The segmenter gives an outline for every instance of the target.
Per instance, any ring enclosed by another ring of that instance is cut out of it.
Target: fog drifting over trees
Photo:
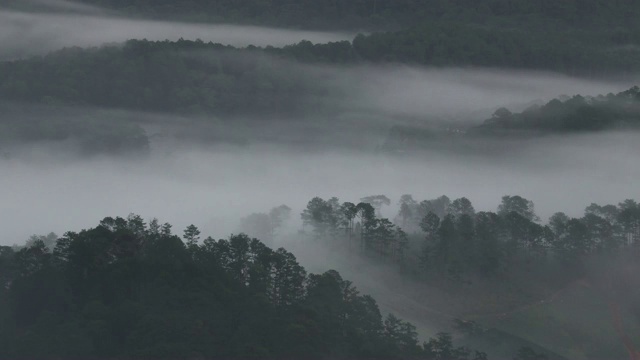
[[[619,201],[639,196],[635,181],[640,172],[640,165],[630,164],[625,158],[637,151],[637,144],[631,134],[613,133],[606,135],[585,135],[564,139],[554,137],[503,144],[505,150],[491,158],[481,154],[429,154],[407,158],[358,152],[352,150],[311,153],[265,145],[233,146],[210,149],[188,146],[166,152],[159,150],[143,160],[65,158],[33,150],[26,161],[19,157],[2,160],[0,178],[4,206],[2,215],[10,225],[3,228],[3,244],[19,243],[33,233],[61,232],[70,226],[82,227],[108,214],[153,214],[181,227],[193,222],[219,238],[235,231],[240,218],[254,211],[265,211],[284,202],[298,212],[312,196],[355,198],[380,193],[390,196],[395,205],[401,194],[410,193],[427,198],[447,194],[451,196],[468,196],[478,209],[495,211],[502,195],[519,194],[535,201],[539,215],[545,220],[558,210],[577,215],[591,202]],[[396,212],[393,207],[383,213]]]
[[[149,12],[143,5],[130,12],[60,0],[32,1],[0,5],[0,220],[0,246],[16,247],[0,249],[0,265],[12,269],[14,249],[19,269],[33,255],[56,272],[75,262],[54,251],[56,237],[71,231],[93,228],[99,219],[121,216],[120,220],[103,224],[75,239],[78,244],[95,242],[106,228],[115,241],[133,228],[145,237],[163,239],[194,268],[227,267],[226,254],[229,235],[246,232],[272,247],[275,253],[253,240],[252,250],[276,263],[295,255],[303,267],[325,275],[309,275],[319,301],[333,284],[350,287],[349,278],[364,293],[375,297],[383,313],[395,313],[416,325],[417,329],[388,317],[385,336],[400,336],[387,329],[404,326],[407,337],[428,341],[443,331],[458,331],[455,341],[481,334],[533,346],[519,355],[523,360],[542,348],[557,358],[587,358],[622,353],[623,330],[637,335],[637,293],[624,291],[637,285],[632,247],[636,234],[619,224],[629,221],[629,229],[640,229],[634,217],[597,222],[595,231],[582,217],[590,204],[620,204],[627,199],[640,199],[638,145],[640,101],[633,36],[620,29],[599,36],[593,48],[583,47],[587,30],[579,27],[580,51],[601,55],[605,46],[613,46],[597,70],[587,61],[572,67],[562,51],[549,55],[551,59],[536,71],[531,64],[492,53],[478,62],[465,36],[478,18],[468,15],[432,32],[428,26],[394,32],[398,22],[392,6],[375,7],[350,30],[317,31],[224,23],[191,22],[131,17]],[[509,264],[485,278],[454,254],[435,265],[423,266],[430,256],[422,244],[444,239],[449,225],[454,240],[479,238],[475,214],[490,211],[505,219],[511,213],[501,201],[505,195],[520,196],[532,210],[524,218],[559,244],[617,226],[616,235],[625,242],[624,254],[587,252],[573,260],[551,245],[539,253],[526,248],[495,255]],[[354,202],[346,237],[350,242],[359,231],[363,245],[367,210],[382,230],[373,246],[364,244],[359,252],[314,228],[314,216],[307,207],[311,198]],[[407,225],[418,204],[407,205],[407,193],[420,200],[449,196],[456,211],[429,214]],[[461,53],[445,53],[456,46],[420,43],[423,34],[460,40]],[[564,325],[562,337],[533,323],[544,316]],[[184,244],[151,219],[171,223],[176,234],[187,228]],[[511,41],[497,21],[487,31],[499,41]],[[104,253],[126,263],[130,254],[117,247]],[[587,350],[575,348],[582,340],[599,337],[606,338]],[[11,294],[11,281],[1,272],[0,295]],[[563,16],[565,9],[546,9],[536,16]],[[0,297],[0,321],[12,316]],[[532,17],[527,24],[533,28],[547,22]],[[252,241],[242,236],[229,238],[241,245]],[[549,30],[557,32],[572,26],[568,21]],[[385,32],[368,35],[378,22]],[[21,302],[7,296],[8,309]],[[250,288],[247,281],[233,285],[234,289]],[[574,312],[565,304],[580,301]],[[162,253],[150,258],[163,262]],[[626,323],[614,320],[624,314]]]

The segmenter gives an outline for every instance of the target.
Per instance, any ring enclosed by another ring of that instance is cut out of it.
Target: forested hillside
[[[395,219],[384,218],[380,215],[380,208],[391,203],[385,195],[363,198],[359,205],[349,202],[340,203],[336,197],[326,200],[317,197],[309,201],[301,216],[304,224],[310,228],[312,239],[342,246],[348,251],[360,253],[386,263],[392,263],[405,271],[417,273],[431,281],[442,278],[459,281],[514,275],[525,270],[533,273],[546,271],[550,267],[564,268],[563,274],[556,274],[558,280],[584,276],[584,265],[588,258],[612,254],[624,249],[633,249],[640,241],[640,204],[630,199],[616,205],[590,204],[581,218],[572,218],[561,212],[556,213],[543,225],[535,212],[533,202],[519,196],[504,196],[496,212],[476,211],[470,200],[464,197],[452,200],[445,196],[429,200],[418,201],[408,194],[402,196],[399,202],[400,209]]]
[[[500,108],[495,111],[492,117],[462,130],[454,131],[431,127],[397,126],[392,127],[382,147],[385,151],[393,152],[430,149],[447,143],[453,147],[463,147],[474,141],[484,141],[494,139],[516,139],[533,138],[550,135],[589,134],[606,131],[619,131],[636,130],[640,125],[640,89],[636,86],[620,93],[594,96],[575,95],[552,100],[545,104],[531,106],[519,113],[512,113],[508,108]]]
[[[259,51],[250,49],[241,50],[218,44],[207,44],[199,41],[159,42],[150,42],[142,40],[131,40],[123,46],[111,46],[89,49],[72,48],[59,51],[46,56],[22,61],[8,62],[0,64],[0,97],[11,100],[135,109],[153,111],[197,111],[217,114],[234,113],[238,115],[260,113],[264,115],[289,113],[304,105],[304,97],[314,97],[316,89],[303,81],[307,75],[291,71],[281,64],[272,62]]]
[[[193,225],[184,230],[183,241],[171,232],[171,224],[161,224],[154,220],[147,224],[137,215],[126,218],[104,218],[97,227],[79,232],[69,232],[57,240],[52,252],[39,237],[17,252],[10,247],[0,247],[0,357],[5,358],[89,358],[119,359],[142,358],[366,358],[487,359],[485,354],[453,346],[450,335],[442,334],[424,344],[419,344],[414,326],[391,315],[383,318],[373,298],[360,294],[354,286],[335,271],[309,275],[291,253],[283,249],[272,250],[258,240],[242,235],[231,236],[228,240],[200,239],[200,231]]]
[[[6,100],[121,108],[154,111],[268,116],[302,114],[311,111],[334,111],[326,105],[330,97],[341,97],[339,91],[322,72],[300,66],[291,66],[291,61],[309,62],[325,64],[352,64],[382,56],[393,56],[394,52],[383,48],[374,53],[377,36],[367,38],[357,38],[353,46],[346,42],[316,45],[306,42],[280,49],[270,48],[265,49],[253,48],[241,49],[199,41],[155,42],[132,40],[122,46],[109,46],[87,49],[74,48],[58,51],[46,56],[0,63],[0,98]],[[541,59],[552,59],[551,55],[544,51],[536,51]],[[455,65],[455,59],[443,59],[441,65]],[[481,51],[469,53],[480,57]],[[536,57],[523,56],[530,61]],[[516,54],[508,50],[505,54]]]
[[[402,0],[398,1],[358,0],[329,2],[285,1],[250,1],[240,4],[230,1],[195,1],[187,2],[164,1],[151,6],[145,1],[87,0],[83,2],[118,10],[127,13],[161,18],[186,19],[194,21],[235,22],[297,28],[365,30],[374,34],[359,36],[353,44],[360,58],[366,61],[390,61],[435,66],[481,66],[552,70],[574,75],[604,77],[637,70],[640,65],[638,47],[640,43],[635,19],[640,15],[640,6],[634,1],[605,1],[601,0],[560,2],[541,0],[494,0],[481,2],[430,0]]]
[[[625,91],[615,94],[600,95],[596,97],[585,97],[578,95],[563,99],[555,99],[541,106],[533,106],[520,113],[513,114],[508,109],[502,108],[497,110],[492,117],[471,131],[487,134],[503,134],[511,132],[563,133],[576,132],[586,132],[607,130],[634,129],[640,127],[640,90],[637,86]]]
[[[608,30],[598,31],[558,28],[551,26],[538,29],[516,28],[467,24],[452,24],[445,21],[436,21],[394,32],[376,33],[369,35],[360,35],[354,39],[353,46],[363,60],[378,62],[397,62],[430,66],[461,66],[506,68],[538,70],[550,70],[574,76],[596,77],[617,76],[630,73],[640,68],[640,53],[637,46],[638,38],[631,34],[621,33],[613,33]]]
[[[257,239],[241,234],[223,240],[201,239],[199,228],[189,225],[181,238],[173,234],[171,225],[153,220],[147,224],[136,214],[126,218],[104,218],[97,227],[63,235],[33,236],[25,247],[0,247],[0,314],[1,356],[7,358],[171,358],[188,356],[208,358],[348,358],[487,359],[484,353],[453,345],[451,335],[443,333],[420,345],[415,326],[392,315],[383,317],[373,297],[363,295],[336,271],[309,275],[292,254],[284,249],[272,250]],[[631,199],[617,205],[589,205],[583,218],[571,218],[560,211],[542,226],[531,201],[518,196],[504,196],[497,212],[476,211],[468,198],[452,200],[445,196],[418,202],[409,195],[401,196],[399,213],[393,221],[380,216],[381,208],[391,203],[385,195],[364,197],[359,204],[313,198],[301,215],[306,232],[298,233],[298,243],[319,245],[349,259],[363,258],[372,264],[392,265],[405,280],[424,282],[441,289],[474,297],[453,325],[464,341],[491,352],[506,344],[527,344],[523,340],[486,325],[493,323],[481,315],[500,311],[505,315],[532,307],[550,305],[571,283],[580,282],[625,314],[633,314],[638,307],[622,293],[624,287],[635,283],[625,266],[633,266],[639,241],[640,206]],[[621,345],[612,334],[603,339],[592,338],[594,345],[582,350],[588,355],[620,353]],[[561,358],[555,353],[522,348],[517,359]],[[615,325],[615,318],[605,316],[596,326],[610,328]],[[288,206],[275,207],[269,217],[289,214]],[[564,352],[576,345],[572,338],[555,350]],[[579,339],[589,339],[595,331],[584,331]],[[249,229],[257,216],[243,221]],[[264,231],[272,236],[275,228],[263,227]]]
[[[125,109],[149,112],[165,112],[187,116],[217,116],[212,119],[193,121],[202,125],[224,123],[229,127],[243,118],[252,119],[241,123],[266,126],[268,122],[255,120],[278,118],[298,125],[314,122],[314,126],[335,127],[334,119],[353,110],[354,104],[344,105],[352,90],[338,72],[325,71],[307,64],[354,64],[363,61],[358,50],[347,42],[316,45],[306,42],[283,48],[250,48],[242,49],[199,41],[155,42],[132,40],[123,45],[86,49],[74,48],[61,50],[43,57],[0,63],[0,99],[24,105],[1,105],[7,117],[0,122],[0,137],[6,143],[72,140],[88,153],[124,154],[148,150],[149,140],[140,125],[145,121],[133,115],[123,116],[92,111],[79,116],[78,111],[62,110],[70,106]],[[635,87],[623,92],[598,96],[578,95],[571,98],[556,99],[541,106],[532,106],[521,113],[513,113],[505,108],[495,111],[493,117],[480,123],[481,119],[462,127],[463,133],[449,129],[433,128],[427,113],[416,127],[408,125],[392,126],[397,119],[388,119],[391,128],[382,148],[388,151],[428,148],[441,139],[465,140],[498,135],[508,138],[546,134],[578,133],[637,128],[640,114],[638,92]],[[202,138],[224,140],[225,135],[216,129],[198,131]],[[251,140],[241,135],[234,138],[227,137],[226,142]],[[309,116],[325,116],[325,126]],[[54,117],[48,109],[56,109]],[[36,107],[27,104],[41,104]]]
[[[640,6],[632,0],[622,0],[616,1],[594,0],[568,1],[562,2],[543,0],[491,0],[479,2],[473,2],[462,0],[347,0],[336,1],[288,0],[246,1],[218,0],[214,1],[196,0],[185,2],[169,0],[156,1],[152,3],[142,0],[81,0],[82,3],[101,6],[131,14],[165,18],[181,18],[196,21],[217,21],[266,24],[276,26],[283,26],[317,28],[336,28],[363,29],[397,28],[437,19],[452,21],[484,23],[493,22],[497,25],[507,24],[515,25],[522,21],[533,24],[543,24],[554,23],[582,27],[609,27],[613,21],[617,26],[635,25],[635,19],[640,12]]]
[[[541,360],[639,358],[640,310],[640,217],[637,133],[640,125],[640,0],[0,0],[0,220],[0,359],[310,359]],[[157,215],[187,229],[176,234],[171,224],[145,220],[135,213]]]
[[[417,281],[409,287],[420,288],[422,283],[428,285],[421,298],[421,314],[437,318],[448,317],[469,344],[491,353],[510,338],[504,334],[495,334],[496,328],[521,337],[570,358],[621,358],[625,356],[624,347],[634,352],[634,341],[624,339],[638,334],[638,280],[634,273],[638,268],[640,236],[640,207],[636,201],[630,199],[615,205],[600,205],[593,203],[586,208],[582,217],[572,217],[558,211],[546,221],[536,215],[533,202],[516,195],[503,197],[496,211],[480,211],[465,197],[452,200],[445,196],[421,201],[407,194],[400,197],[398,214],[392,220],[380,215],[381,208],[391,205],[391,200],[383,195],[365,197],[358,205],[333,198],[326,200],[314,197],[300,215],[307,228],[306,239],[347,254],[344,258],[351,259],[356,254],[388,270],[394,268],[400,275],[394,281]],[[620,323],[620,315],[628,321]]]

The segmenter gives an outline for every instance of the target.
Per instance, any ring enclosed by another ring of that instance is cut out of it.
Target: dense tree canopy
[[[551,133],[586,132],[632,128],[638,128],[640,124],[640,89],[636,86],[625,91],[615,94],[600,95],[593,97],[585,97],[578,95],[561,99],[555,99],[541,106],[533,106],[520,113],[505,112],[495,115],[490,119],[485,120],[483,124],[470,131],[474,133],[492,134],[525,133]]]
[[[528,268],[538,266],[541,270],[550,263],[580,272],[583,263],[591,257],[612,254],[631,245],[640,244],[640,207],[634,200],[627,200],[617,205],[589,205],[583,218],[571,218],[559,212],[542,225],[534,210],[533,202],[520,196],[504,196],[496,212],[476,211],[469,199],[463,197],[452,201],[446,196],[418,202],[409,194],[401,196],[399,210],[394,222],[377,214],[374,207],[367,203],[354,204],[346,202],[341,205],[337,197],[327,200],[317,197],[309,201],[301,216],[303,223],[309,228],[310,239],[362,255],[375,260],[396,264],[400,269],[424,273],[427,278],[446,278],[454,280],[469,278],[489,278],[519,271],[523,264]]]
[[[391,128],[382,147],[385,151],[393,152],[451,147],[456,148],[472,144],[474,140],[514,139],[518,139],[548,135],[586,134],[605,131],[636,130],[640,127],[640,88],[636,86],[619,93],[594,96],[564,96],[541,105],[533,105],[521,112],[514,113],[505,108],[498,108],[492,117],[477,124],[456,131],[436,127],[396,126]]]
[[[282,0],[237,2],[229,0],[180,2],[171,0],[151,3],[140,0],[83,0],[87,3],[100,5],[130,13],[155,17],[187,19],[194,21],[235,22],[302,28],[343,29],[373,31],[371,35],[360,35],[353,41],[353,48],[360,58],[367,61],[388,61],[437,66],[482,66],[553,70],[574,75],[599,76],[637,70],[640,66],[640,54],[637,49],[640,40],[635,19],[640,15],[640,6],[632,0],[618,1],[592,0],[559,2],[544,0],[494,0],[478,2],[439,0],[404,0],[386,1],[380,0],[304,1]],[[331,50],[327,47],[313,47],[304,42],[295,52],[299,59],[326,61]],[[349,47],[347,43],[341,45],[345,50]]]
[[[294,0],[243,1],[223,0],[193,0],[188,2],[172,0],[159,0],[152,3],[145,0],[80,0],[81,2],[119,10],[127,13],[155,17],[199,21],[238,22],[293,27],[315,28],[374,29],[400,27],[421,22],[442,19],[452,22],[459,21],[482,23],[490,22],[513,24],[518,21],[530,24],[541,24],[556,23],[583,27],[608,26],[613,22],[623,26],[635,23],[635,19],[640,13],[640,6],[632,0],[613,1],[597,0],[566,1],[562,2],[543,0],[488,0],[480,2],[472,2],[461,0],[352,0],[330,1]]]
[[[373,298],[361,294],[335,271],[309,275],[285,249],[272,250],[257,240],[241,234],[217,241],[211,238],[199,241],[200,231],[193,224],[184,231],[185,242],[171,232],[171,226],[154,220],[147,224],[137,215],[126,218],[104,218],[97,227],[77,232],[69,232],[58,239],[53,251],[49,250],[42,239],[34,237],[28,246],[15,251],[7,247],[0,247],[0,333],[2,358],[254,358],[396,358],[415,357],[432,360],[439,347],[453,350],[451,343],[418,345],[416,327],[391,315],[384,320]],[[469,355],[469,350],[459,349],[458,352]]]
[[[391,315],[383,319],[374,299],[359,292],[335,271],[309,275],[292,254],[283,249],[273,250],[258,240],[242,234],[221,240],[201,239],[199,228],[191,224],[183,232],[184,242],[172,232],[171,225],[152,220],[147,224],[137,215],[126,218],[104,218],[97,227],[65,234],[54,242],[55,234],[31,237],[25,248],[0,247],[0,338],[4,339],[0,352],[1,357],[173,358],[188,355],[206,358],[282,358],[301,357],[463,359],[485,359],[485,354],[454,347],[449,335],[443,334],[419,346],[415,327]],[[397,219],[412,231],[408,234],[390,220],[376,216],[375,208],[367,203],[340,203],[338,199],[313,198],[301,215],[313,241],[379,262],[394,264],[405,274],[416,274],[427,281],[443,279],[454,284],[476,278],[500,278],[506,274],[550,267],[564,271],[559,277],[570,279],[583,276],[583,265],[591,259],[605,257],[640,243],[640,205],[631,199],[616,205],[588,205],[583,218],[572,218],[557,212],[545,226],[538,223],[531,201],[518,196],[505,196],[497,212],[477,211],[466,197],[450,201],[447,196],[419,202],[404,194]],[[290,209],[282,205],[270,211],[276,225]],[[531,351],[524,349],[519,356],[527,356]]]
[[[0,100],[123,108],[151,111],[163,111],[243,116],[248,115],[274,116],[307,114],[312,111],[333,111],[327,104],[329,99],[341,96],[340,91],[317,72],[298,66],[290,66],[290,61],[330,63],[348,63],[389,61],[410,62],[428,65],[466,65],[519,67],[565,71],[572,67],[587,69],[593,66],[579,59],[562,58],[562,62],[555,62],[552,49],[543,47],[525,52],[496,43],[504,54],[497,54],[497,59],[476,60],[448,51],[447,46],[475,57],[492,50],[473,39],[466,40],[475,47],[467,50],[450,40],[441,39],[442,49],[437,45],[408,43],[407,49],[394,49],[406,43],[400,34],[389,33],[357,37],[352,44],[344,42],[315,45],[305,41],[280,49],[273,48],[261,49],[253,47],[242,49],[199,41],[157,42],[130,40],[125,45],[86,49],[72,48],[58,51],[46,56],[0,63]],[[623,115],[630,110],[612,109],[607,99],[588,99],[577,97],[565,102],[551,103],[540,109],[533,109],[521,117],[548,118],[550,113],[569,114],[559,123],[537,125],[545,127],[598,129],[608,124],[600,118]],[[627,65],[615,64],[588,51],[583,58],[623,71]],[[493,123],[514,126],[519,122],[508,121],[516,115],[506,113],[492,119]],[[410,35],[422,42],[440,38],[436,29],[424,37],[420,32]],[[534,61],[537,56],[550,64],[527,64],[509,60],[504,56],[515,56],[527,62]],[[631,56],[627,70],[640,69],[640,57]],[[515,47],[530,43],[515,38],[509,41]],[[628,59],[605,51],[613,60]],[[480,37],[481,32],[469,29],[469,34]],[[561,44],[556,47],[564,52],[568,46]],[[405,50],[415,55],[402,55]],[[426,51],[434,54],[425,58]]]
[[[289,113],[305,105],[305,98],[312,98],[318,89],[304,82],[310,79],[278,62],[273,61],[257,50],[239,50],[217,44],[207,44],[200,41],[156,42],[132,40],[122,46],[109,46],[91,49],[74,48],[62,50],[44,57],[0,64],[0,98],[9,100],[136,109],[152,111],[177,111],[240,115],[253,114],[271,115]]]

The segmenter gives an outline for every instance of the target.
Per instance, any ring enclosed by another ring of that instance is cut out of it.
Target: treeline
[[[518,196],[504,196],[497,212],[475,212],[471,202],[464,198],[449,202],[445,196],[435,201],[440,206],[438,212],[430,211],[421,219],[419,225],[424,234],[420,263],[426,271],[435,270],[452,277],[461,277],[478,274],[488,276],[511,271],[526,264],[527,267],[543,267],[554,263],[579,272],[587,257],[613,253],[628,246],[636,245],[640,239],[640,207],[634,200],[627,200],[617,206],[612,205],[602,206],[595,204],[589,205],[583,218],[571,218],[560,212],[553,215],[545,225],[539,223],[532,202]],[[399,214],[403,219],[407,217],[406,208],[421,214],[435,202],[416,204],[405,198],[405,212]]]
[[[533,106],[520,113],[515,114],[504,108],[500,108],[493,114],[492,118],[487,120],[481,125],[471,130],[472,134],[499,134],[519,132],[530,133],[534,132],[543,133],[547,132],[556,133],[593,131],[635,128],[640,127],[640,88],[636,86],[625,91],[615,94],[600,95],[595,97],[585,97],[578,95],[569,98],[555,99],[541,106]]]
[[[241,115],[252,114],[272,115],[292,113],[304,107],[306,99],[313,99],[319,91],[318,86],[312,86],[313,75],[272,59],[263,52],[253,48],[241,50],[226,46],[199,41],[153,42],[142,40],[132,40],[120,45],[89,49],[71,48],[61,50],[44,57],[36,57],[26,60],[0,63],[0,98],[8,100],[36,102],[51,104],[85,105],[157,111],[175,111]]]
[[[408,244],[408,236],[403,230],[388,219],[380,217],[380,209],[383,205],[387,205],[391,202],[385,195],[377,195],[361,199],[357,205],[350,202],[340,203],[339,199],[334,197],[328,200],[317,197],[310,200],[301,216],[304,227],[311,227],[311,238],[317,241],[324,241],[334,245],[345,242],[347,250],[376,256],[382,259],[399,263],[403,262]]]
[[[471,22],[501,25],[505,23],[512,24],[522,22],[542,25],[552,22],[581,27],[592,26],[609,27],[612,22],[622,27],[634,23],[640,12],[640,6],[633,0],[610,1],[598,0],[565,1],[561,2],[545,0],[490,0],[479,2],[470,2],[462,0],[345,0],[337,1],[287,0],[248,1],[218,0],[214,1],[200,0],[185,1],[167,0],[159,0],[152,3],[144,0],[79,0],[83,3],[101,6],[131,14],[159,18],[198,21],[233,22],[291,27],[325,29],[365,29],[396,28],[423,22],[444,19],[450,22]]]
[[[200,239],[200,232],[193,224],[185,229],[183,239],[173,234],[169,224],[161,224],[155,219],[147,224],[138,216],[132,215],[127,218],[104,218],[97,227],[77,232],[68,232],[54,243],[50,237],[33,237],[28,245],[22,249],[0,248],[0,358],[97,358],[120,359],[143,358],[359,358],[486,359],[485,354],[454,346],[449,335],[443,333],[420,346],[414,326],[391,315],[383,318],[373,297],[360,294],[354,286],[335,271],[309,275],[291,253],[283,249],[272,250],[256,239],[243,235],[236,235],[224,240]]]
[[[615,1],[591,0],[587,1],[509,0],[494,0],[472,3],[465,1],[431,0],[353,0],[328,2],[283,0],[238,2],[232,1],[197,1],[181,2],[166,0],[150,5],[147,1],[85,0],[85,2],[155,17],[181,17],[196,21],[234,22],[302,28],[343,29],[372,31],[371,35],[360,35],[353,41],[353,49],[358,59],[370,62],[397,62],[433,66],[473,66],[549,70],[573,75],[601,77],[631,73],[640,69],[640,38],[636,18],[640,16],[640,6],[632,0]],[[324,60],[326,54],[313,60]],[[306,60],[314,59],[307,54]]]
[[[397,263],[402,269],[419,274],[424,278],[458,280],[492,277],[533,268],[543,268],[554,264],[570,277],[580,273],[586,260],[640,244],[640,205],[631,199],[616,205],[590,205],[582,218],[572,218],[561,212],[554,214],[546,224],[541,224],[532,202],[519,196],[504,196],[496,212],[477,212],[468,198],[460,198],[452,201],[446,196],[418,202],[410,195],[403,195],[399,202],[400,209],[393,222],[376,214],[375,208],[389,203],[389,199],[382,195],[365,199],[358,206],[348,202],[340,204],[337,198],[326,200],[313,198],[301,215],[304,224],[311,226],[313,237],[342,248],[389,262]]]
[[[591,77],[609,77],[632,73],[640,69],[640,53],[637,48],[638,38],[608,31],[572,30],[551,27],[538,29],[531,29],[524,27],[505,28],[500,26],[492,26],[450,23],[444,22],[431,22],[400,31],[375,33],[368,35],[358,35],[353,42],[353,46],[360,58],[370,62],[395,62],[429,66],[442,66],[483,67],[540,70],[548,70],[576,76]]]
[[[459,149],[470,144],[475,140],[482,140],[488,137],[497,137],[517,139],[524,137],[540,136],[554,134],[575,134],[613,130],[634,130],[640,128],[640,88],[635,86],[620,93],[594,96],[566,96],[552,100],[542,105],[533,105],[519,113],[513,113],[506,108],[499,108],[493,113],[492,117],[466,129],[405,126],[395,126],[390,129],[381,149],[388,153],[426,149],[434,147],[450,146],[454,149]]]
[[[163,111],[225,115],[289,116],[319,112],[330,113],[337,110],[331,100],[346,94],[323,73],[304,66],[292,66],[291,61],[333,64],[350,64],[386,61],[412,62],[428,65],[474,65],[528,67],[503,57],[514,56],[525,61],[554,61],[551,50],[542,48],[523,53],[511,48],[526,43],[515,38],[508,41],[511,45],[506,47],[498,41],[494,45],[501,49],[497,53],[474,39],[470,39],[468,46],[433,33],[425,36],[416,32],[411,37],[421,42],[435,40],[448,49],[442,49],[423,43],[417,45],[395,38],[393,34],[375,34],[357,37],[352,44],[346,41],[326,44],[313,44],[307,41],[280,49],[269,47],[264,49],[253,47],[241,49],[201,41],[153,42],[142,40],[127,41],[123,46],[113,45],[87,49],[73,48],[64,49],[45,56],[13,61],[0,62],[0,99],[48,104],[60,104],[123,108],[150,111]],[[485,50],[498,55],[494,60],[455,60],[460,56],[482,57]],[[602,61],[614,71],[626,69],[624,65]],[[640,68],[640,57],[630,56],[634,69]],[[531,64],[533,68],[550,68],[565,71],[550,63],[542,66]],[[566,63],[585,68],[586,63],[569,59]],[[593,61],[598,57],[591,53],[584,61]],[[481,31],[469,30],[473,36],[483,36]],[[568,51],[565,43],[556,47]],[[625,57],[614,56],[616,62]]]

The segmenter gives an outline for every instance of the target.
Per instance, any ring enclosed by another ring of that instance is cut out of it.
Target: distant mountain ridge
[[[427,21],[439,20],[482,23],[492,20],[515,24],[549,22],[581,27],[595,26],[602,27],[614,24],[621,27],[633,26],[640,12],[640,5],[634,0],[613,1],[599,0],[566,1],[532,0],[489,0],[478,2],[459,0],[352,0],[330,1],[298,0],[239,1],[227,0],[195,0],[187,1],[165,0],[148,1],[144,0],[78,0],[82,3],[100,6],[126,13],[158,18],[184,19],[196,21],[213,21],[255,23],[266,25],[306,28],[341,28],[374,30],[402,28]]]
[[[635,86],[627,90],[616,94],[599,95],[594,97],[578,95],[554,99],[543,105],[534,105],[519,113],[513,113],[506,108],[498,108],[492,116],[481,123],[467,128],[435,128],[427,126],[393,126],[382,148],[388,151],[399,152],[445,145],[459,148],[465,142],[489,138],[516,139],[547,135],[580,134],[614,130],[640,130],[640,87]]]
[[[483,124],[472,129],[471,133],[490,134],[496,134],[502,132],[525,131],[545,133],[546,132],[577,132],[635,128],[640,127],[640,89],[638,85],[617,94],[600,95],[595,97],[584,97],[580,95],[576,95],[570,98],[552,100],[543,106],[533,106],[520,113],[515,114],[504,108],[498,109],[490,119],[485,120]]]

